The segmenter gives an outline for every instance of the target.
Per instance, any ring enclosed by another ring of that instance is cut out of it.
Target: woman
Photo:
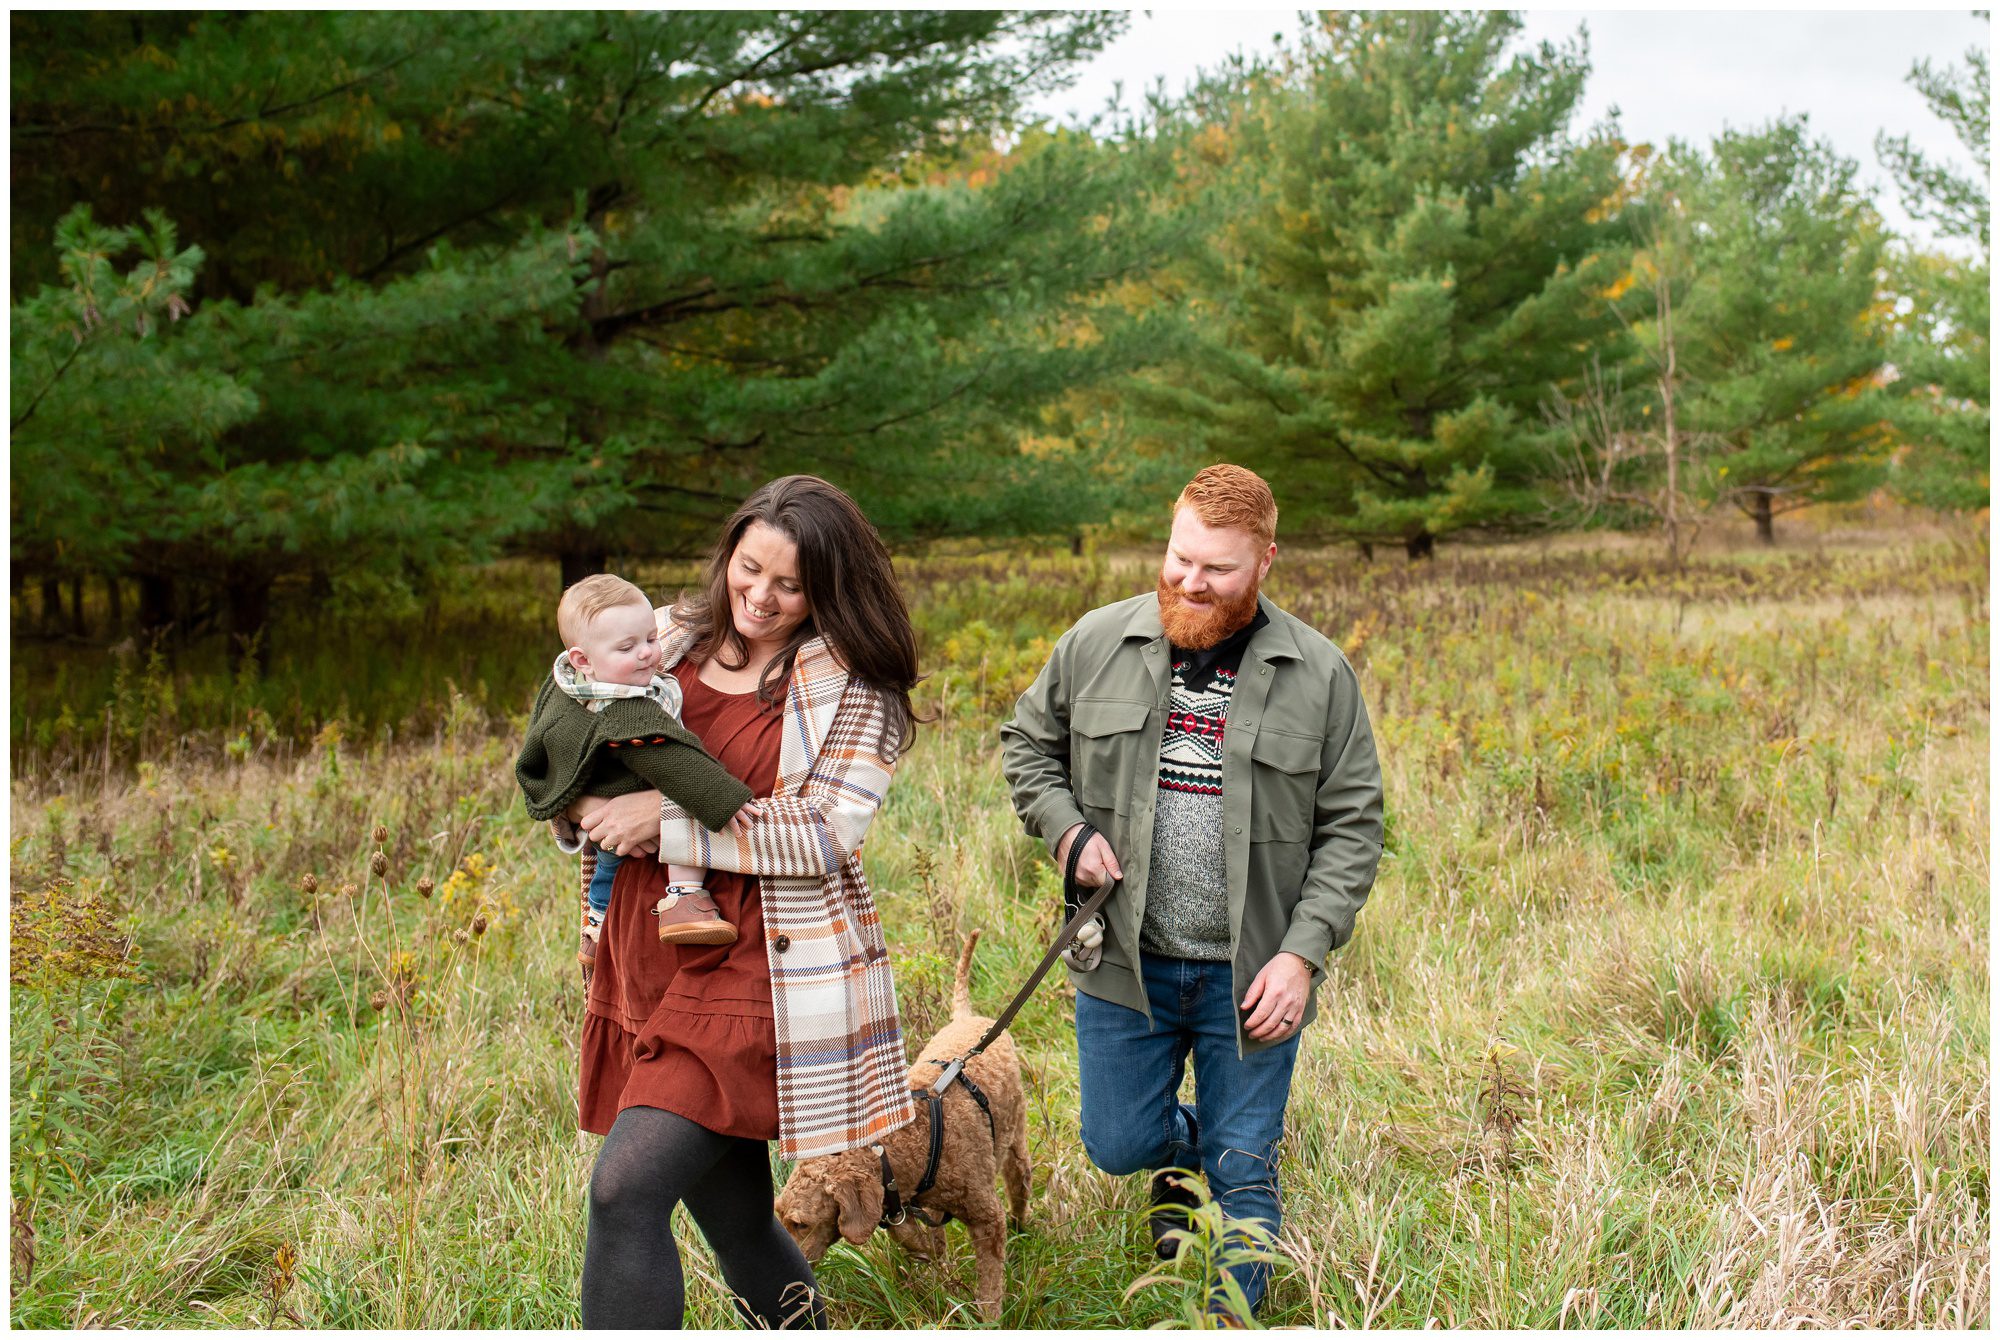
[[[581,1306],[585,1328],[679,1325],[685,1296],[669,1215],[685,1202],[751,1325],[820,1325],[825,1320],[808,1265],[773,1214],[767,1140],[795,1160],[867,1144],[913,1118],[887,953],[857,851],[899,756],[914,739],[915,636],[884,545],[855,504],[835,486],[806,475],[766,483],[731,517],[708,563],[701,591],[660,615],[664,669],[682,683],[685,725],[762,800],[763,815],[743,837],[712,833],[654,792],[579,801],[571,816],[602,848],[637,857],[620,865],[589,996],[581,1056],[580,1126],[607,1136],[593,1172]],[[662,945],[651,912],[664,890],[661,860],[701,866],[724,917],[740,929],[732,946]]]

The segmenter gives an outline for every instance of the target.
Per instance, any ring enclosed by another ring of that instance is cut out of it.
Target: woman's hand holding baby
[[[661,794],[657,791],[646,791],[609,799],[583,795],[566,810],[568,817],[601,849],[620,856],[658,853]],[[727,832],[743,837],[764,812],[761,803],[753,799],[738,810],[727,823]]]
[[[584,795],[570,806],[570,817],[600,849],[621,856],[657,853],[659,844],[661,793],[655,789],[607,799]]]

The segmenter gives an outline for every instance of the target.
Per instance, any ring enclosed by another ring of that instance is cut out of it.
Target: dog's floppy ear
[[[882,1210],[882,1193],[880,1185],[873,1178],[859,1179],[842,1178],[836,1181],[832,1189],[838,1206],[838,1226],[841,1237],[851,1244],[858,1245],[866,1242],[880,1221]]]

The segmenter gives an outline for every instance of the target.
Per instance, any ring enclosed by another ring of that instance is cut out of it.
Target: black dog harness
[[[929,1113],[930,1137],[926,1166],[915,1189],[906,1202],[902,1200],[884,1146],[876,1144],[884,1191],[884,1208],[881,1223],[892,1226],[901,1224],[907,1216],[914,1216],[921,1222],[938,1227],[952,1219],[949,1212],[939,1212],[935,1219],[918,1207],[917,1201],[934,1186],[942,1152],[944,1119],[943,1099],[936,1088],[924,1090]],[[989,1100],[969,1076],[961,1068],[951,1079],[964,1087],[982,1111],[997,1149],[997,1129]],[[945,1063],[933,1061],[928,1063],[944,1067]]]

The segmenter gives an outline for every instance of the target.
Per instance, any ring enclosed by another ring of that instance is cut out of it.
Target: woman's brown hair
[[[748,651],[729,614],[728,568],[740,539],[753,522],[763,521],[797,546],[798,577],[810,612],[759,677],[758,698],[767,708],[775,702],[777,686],[790,675],[799,647],[814,636],[824,636],[835,656],[852,675],[884,695],[890,760],[913,743],[918,719],[909,694],[919,680],[915,632],[887,550],[874,527],[845,491],[813,475],[791,475],[772,480],[755,491],[729,518],[708,561],[699,593],[683,592],[674,619],[697,636],[690,653],[698,663],[715,656],[725,668],[738,669],[748,662]]]

